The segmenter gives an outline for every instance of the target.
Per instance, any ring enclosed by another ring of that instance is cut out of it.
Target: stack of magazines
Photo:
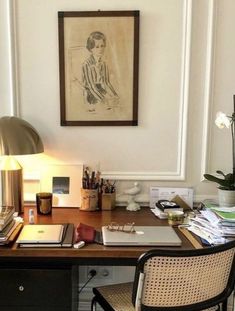
[[[19,221],[15,220],[14,216],[15,210],[13,206],[3,206],[1,207],[0,208],[0,245],[5,245],[10,243],[14,241],[22,226],[22,225]]]

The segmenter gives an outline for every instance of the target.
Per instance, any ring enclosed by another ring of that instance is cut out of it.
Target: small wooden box
[[[111,210],[115,208],[116,198],[116,193],[103,193],[102,196],[101,206],[101,210]]]

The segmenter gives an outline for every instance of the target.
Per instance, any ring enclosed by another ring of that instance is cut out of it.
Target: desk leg
[[[72,311],[76,311],[78,310],[79,300],[78,289],[79,291],[79,270],[77,265],[73,266],[72,266],[71,272],[72,280]]]

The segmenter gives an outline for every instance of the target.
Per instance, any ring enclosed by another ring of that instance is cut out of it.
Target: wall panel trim
[[[204,114],[203,127],[202,147],[201,158],[201,181],[205,180],[203,175],[209,170],[210,156],[210,151],[209,147],[211,139],[211,131],[209,125],[211,124],[212,116],[212,109],[211,109],[213,101],[213,94],[214,82],[213,78],[214,74],[215,50],[215,31],[216,25],[217,5],[216,0],[210,0],[209,3],[208,26],[207,31],[207,50],[206,65],[205,82],[204,105],[204,109],[203,116]]]
[[[181,68],[179,74],[180,85],[179,106],[178,134],[176,154],[177,153],[176,167],[169,171],[102,171],[102,176],[105,178],[121,180],[138,180],[181,181],[185,180],[186,170],[187,133],[188,119],[189,93],[190,67],[191,41],[192,9],[192,0],[183,0],[179,5],[182,3],[182,37],[181,60]],[[15,26],[17,22],[17,0],[12,0],[11,11],[12,23],[11,21],[12,43],[12,62],[14,69],[14,79],[12,79],[14,84],[14,115],[20,115],[20,104],[19,100],[20,96],[20,91],[18,73],[17,53],[18,43],[17,45],[18,35]]]
[[[9,46],[9,55],[8,53],[9,61],[9,83],[10,95],[11,97],[9,105],[10,111],[10,115],[17,116],[19,116],[19,90],[18,67],[18,56],[17,43],[16,20],[16,0],[6,0],[7,14],[7,19],[8,23],[7,28],[7,33],[6,35],[8,39],[7,41]]]
[[[188,109],[189,103],[189,89],[190,67],[191,41],[192,10],[192,0],[184,0],[183,5],[183,24],[182,35],[183,33],[182,41],[182,51],[181,55],[182,63],[180,76],[181,84],[179,104],[180,109],[179,126],[179,132],[177,152],[178,156],[177,161],[177,166],[175,171],[163,172],[150,172],[146,171],[138,172],[107,171],[102,171],[102,176],[106,178],[122,180],[159,180],[180,181],[185,180],[186,160],[187,138]]]

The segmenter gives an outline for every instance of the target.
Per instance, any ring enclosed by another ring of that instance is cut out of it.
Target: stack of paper
[[[201,214],[190,220],[188,229],[200,237],[205,240],[210,244],[219,244],[227,242],[230,238],[235,238],[235,208],[223,208],[218,206],[211,208],[207,208],[201,211]]]
[[[231,225],[235,226],[235,207],[212,207],[211,209],[221,218],[220,223],[226,225]]]
[[[151,210],[154,214],[156,216],[160,219],[166,219],[168,218],[168,214],[162,211],[157,207],[153,208],[151,208]]]
[[[191,208],[193,208],[193,189],[191,188],[177,188],[159,187],[150,187],[150,208],[155,208],[155,203],[162,199],[167,200],[174,200],[175,197],[178,196]]]

